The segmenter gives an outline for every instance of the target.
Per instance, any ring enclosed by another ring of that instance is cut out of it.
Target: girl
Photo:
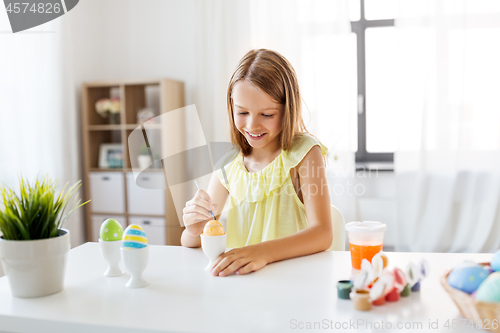
[[[326,179],[324,158],[328,149],[307,132],[301,114],[301,100],[297,77],[292,65],[280,54],[270,50],[260,49],[248,52],[240,62],[230,81],[227,94],[228,113],[231,127],[231,140],[242,150],[231,162],[224,167],[225,175],[219,170],[213,174],[207,192],[199,190],[193,199],[187,202],[183,212],[183,219],[186,227],[181,238],[181,245],[188,247],[201,247],[200,235],[205,224],[212,219],[209,210],[219,217],[229,195],[232,205],[229,211],[226,229],[227,237],[227,247],[232,249],[218,258],[212,271],[212,275],[246,274],[260,269],[272,262],[306,255],[326,250],[330,247],[333,240],[330,209],[330,198]]]

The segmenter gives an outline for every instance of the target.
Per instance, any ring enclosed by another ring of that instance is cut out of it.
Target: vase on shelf
[[[117,124],[120,124],[120,113],[110,113],[109,116],[109,124],[113,125]]]
[[[143,170],[147,169],[151,164],[151,160],[149,155],[142,155],[142,154],[138,156],[138,164],[140,169]]]

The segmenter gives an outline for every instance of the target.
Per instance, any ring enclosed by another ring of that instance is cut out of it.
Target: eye
[[[268,117],[269,118],[273,116],[274,115],[269,115],[263,114],[264,117]]]
[[[237,112],[238,115],[243,115],[247,114],[247,112]]]

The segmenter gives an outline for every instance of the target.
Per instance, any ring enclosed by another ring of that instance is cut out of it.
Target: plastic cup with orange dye
[[[361,263],[363,259],[367,259],[371,263],[372,257],[383,249],[383,242],[385,231],[387,228],[386,224],[375,221],[365,221],[361,222],[353,222],[347,223],[345,228],[348,234],[350,252],[351,256],[351,261],[353,269],[357,270],[361,270]]]

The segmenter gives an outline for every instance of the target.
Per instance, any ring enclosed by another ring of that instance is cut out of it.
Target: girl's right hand
[[[193,236],[199,236],[203,231],[204,226],[208,221],[213,219],[213,218],[209,211],[211,210],[215,214],[215,206],[211,203],[211,199],[209,195],[206,191],[200,189],[196,193],[193,199],[187,202],[185,207],[183,210],[183,221],[187,231]]]

